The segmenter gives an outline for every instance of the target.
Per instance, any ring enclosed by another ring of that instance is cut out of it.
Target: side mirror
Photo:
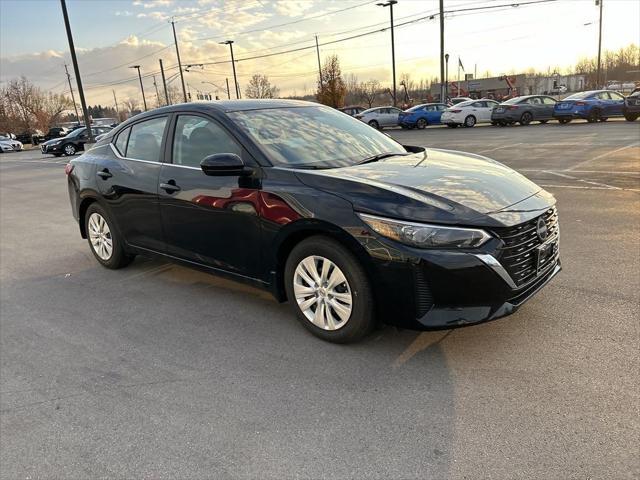
[[[200,165],[202,170],[206,175],[213,176],[236,176],[247,175],[251,173],[251,169],[246,168],[242,159],[237,155],[233,153],[221,153],[207,156],[201,161]]]

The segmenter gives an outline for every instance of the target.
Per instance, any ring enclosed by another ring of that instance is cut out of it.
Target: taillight
[[[70,163],[67,163],[64,170],[66,175],[70,175],[74,168],[74,165]]]
[[[578,106],[582,106],[586,105],[586,102],[580,101],[575,102],[575,105]]]

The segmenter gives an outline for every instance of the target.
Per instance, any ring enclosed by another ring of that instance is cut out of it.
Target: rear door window
[[[126,156],[126,150],[128,138],[131,130],[130,128],[126,128],[126,129],[119,133],[114,144],[115,148],[122,156]]]
[[[163,135],[167,121],[167,117],[154,118],[132,125],[126,152],[126,156],[129,158],[149,161],[160,162],[160,157]]]

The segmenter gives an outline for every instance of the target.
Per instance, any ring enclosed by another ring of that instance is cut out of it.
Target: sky
[[[169,84],[179,86],[177,62],[170,19],[174,18],[183,66],[190,64],[205,64],[189,68],[184,76],[191,92],[218,93],[222,99],[226,78],[233,80],[228,46],[218,42],[233,39],[238,79],[242,91],[254,73],[266,74],[284,95],[313,93],[317,79],[317,57],[315,48],[315,34],[319,38],[321,59],[333,54],[339,55],[343,74],[357,76],[361,82],[376,78],[385,86],[391,85],[391,53],[389,8],[375,5],[379,0],[66,0],[88,105],[113,105],[113,91],[120,102],[128,98],[141,98],[137,74],[130,66],[140,64],[147,101],[153,102],[156,96],[152,74],[160,87],[159,58],[163,59]],[[445,11],[494,6],[490,9],[452,12],[445,15],[445,51],[450,54],[449,79],[457,77],[458,57],[467,72],[500,74],[570,67],[582,57],[591,57],[597,54],[598,10],[594,0],[559,0],[524,6],[529,0],[444,0]],[[40,87],[60,93],[69,93],[63,64],[68,63],[73,74],[59,0],[0,0],[0,83],[24,75]],[[399,0],[394,9],[396,63],[397,77],[406,72],[415,81],[439,76],[439,20],[429,16],[438,11],[438,0]],[[613,50],[640,41],[640,0],[604,0],[603,29],[603,49]],[[300,48],[298,51],[256,59],[251,57]],[[330,44],[323,44],[381,29],[385,30]],[[505,6],[515,2],[524,3],[517,7]]]

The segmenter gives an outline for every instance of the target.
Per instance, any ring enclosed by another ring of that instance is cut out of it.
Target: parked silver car
[[[377,129],[381,129],[385,127],[395,127],[399,126],[399,115],[402,111],[401,109],[391,106],[386,106],[382,107],[375,107],[364,111],[354,116],[356,118]]]

